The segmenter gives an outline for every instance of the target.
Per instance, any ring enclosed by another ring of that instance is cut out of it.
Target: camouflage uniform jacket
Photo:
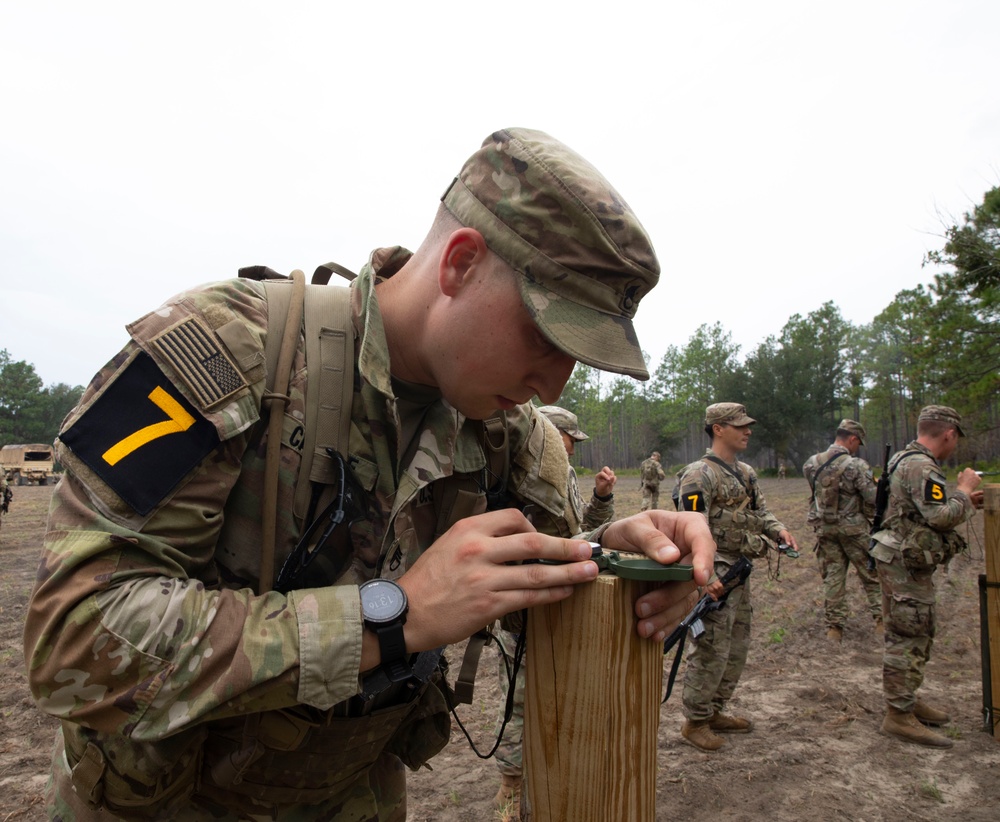
[[[901,556],[910,571],[929,571],[949,559],[964,548],[964,540],[954,531],[957,526],[975,515],[975,506],[968,494],[958,490],[949,498],[947,494],[946,479],[941,466],[925,446],[913,441],[890,459],[889,468],[891,472],[889,501],[881,529],[873,537],[879,543],[872,550],[872,555],[880,561],[889,562],[896,556]]]
[[[215,727],[249,715],[286,709],[343,713],[344,702],[358,694],[363,625],[357,584],[376,576],[399,577],[431,545],[442,522],[436,507],[452,478],[481,488],[487,462],[478,435],[481,424],[466,420],[440,398],[426,406],[417,432],[404,444],[374,282],[396,272],[410,254],[399,248],[377,250],[351,287],[356,341],[356,369],[350,438],[350,464],[375,505],[371,516],[352,530],[352,555],[336,586],[258,594],[266,426],[260,422],[268,307],[262,284],[246,280],[225,281],[186,291],[127,327],[132,340],[93,380],[59,432],[58,457],[67,470],[53,497],[41,563],[26,622],[25,645],[31,690],[41,708],[59,719],[71,767],[91,743],[104,755],[105,765],[141,792],[172,791],[171,780],[188,779]],[[508,413],[511,461],[508,488],[516,502],[532,504],[537,529],[569,537],[581,530],[566,497],[567,460],[562,442],[527,404]],[[276,569],[294,546],[304,525],[291,515],[305,418],[306,362],[300,336],[284,419],[279,488]],[[193,339],[204,357],[195,362],[176,353]],[[480,492],[460,515],[485,511],[485,496]]]
[[[767,508],[755,471],[748,464],[737,461],[728,467],[743,478],[743,482],[711,458],[719,459],[709,448],[704,458],[688,465],[681,473],[679,483],[679,498],[682,510],[702,512],[707,517],[711,532],[717,546],[716,562],[731,564],[740,556],[759,557],[766,553],[767,545],[763,538],[778,541],[780,532],[786,528]]]
[[[874,511],[876,489],[871,468],[865,460],[851,456],[847,448],[841,445],[833,444],[825,451],[810,457],[803,466],[803,474],[812,488],[815,484],[817,471],[836,455],[847,455],[847,459],[839,457],[825,467],[819,477],[824,478],[828,473],[837,478],[839,490],[836,514],[837,522],[825,524],[819,508],[818,496],[821,490],[815,487],[809,510],[808,523],[821,532],[833,531],[849,535],[856,535],[868,532]]]
[[[640,478],[643,485],[658,489],[661,481],[665,478],[665,474],[659,462],[650,457],[642,462],[640,468]]]

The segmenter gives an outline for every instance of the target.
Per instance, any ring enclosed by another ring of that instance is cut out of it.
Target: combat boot
[[[522,777],[519,773],[514,775],[502,774],[502,781],[498,791],[493,801],[494,807],[501,815],[503,819],[512,821],[520,818],[520,812],[522,781]]]
[[[838,626],[830,626],[827,631],[827,638],[835,644],[840,645],[842,641],[843,633],[843,629]]]
[[[930,747],[949,748],[953,746],[952,740],[933,732],[920,723],[912,712],[902,712],[889,707],[881,728],[883,732],[896,736],[906,741]]]
[[[918,699],[914,707],[914,716],[921,722],[928,725],[942,725],[950,722],[950,718],[949,714],[926,703]]]
[[[717,750],[725,745],[725,740],[713,733],[709,726],[710,720],[694,721],[686,719],[681,730],[682,737],[690,744],[702,750],[711,752]]]
[[[732,716],[716,711],[709,721],[709,729],[716,732],[741,733],[749,733],[753,727],[752,721],[743,717]]]

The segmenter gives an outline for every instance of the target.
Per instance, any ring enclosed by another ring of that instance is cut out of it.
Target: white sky
[[[636,326],[654,368],[669,344],[683,345],[701,323],[720,321],[746,353],[795,313],[806,314],[833,298],[851,323],[867,323],[902,290],[933,279],[920,260],[939,245],[944,220],[955,221],[1000,180],[1000,106],[995,71],[1000,2],[971,0],[838,2],[587,2],[480,3],[474,0],[352,3],[174,1],[170,4],[0,0],[0,347],[33,365],[45,383],[83,384],[126,340],[124,325],[190,285],[232,276],[245,264],[307,271],[330,258],[356,270],[379,245],[417,246],[429,224],[440,196],[467,156],[497,127],[522,126],[547,130],[595,163],[630,203],[654,239],[663,270],[660,285],[641,305]]]

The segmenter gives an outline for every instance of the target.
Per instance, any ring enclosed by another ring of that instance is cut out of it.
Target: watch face
[[[402,615],[406,608],[406,598],[401,588],[393,582],[378,579],[366,582],[360,589],[362,612],[365,619],[371,622],[380,623],[393,621]]]

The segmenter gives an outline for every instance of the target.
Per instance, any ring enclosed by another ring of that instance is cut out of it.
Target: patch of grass
[[[919,783],[917,791],[920,796],[939,802],[944,803],[945,799],[941,790],[933,779],[929,780],[923,780]]]
[[[768,639],[771,644],[778,644],[782,643],[786,635],[786,629],[782,626],[776,626],[769,631],[768,635]]]
[[[457,806],[461,805],[461,801],[460,796],[457,790],[453,788],[448,792],[447,797],[449,802],[454,805]]]

